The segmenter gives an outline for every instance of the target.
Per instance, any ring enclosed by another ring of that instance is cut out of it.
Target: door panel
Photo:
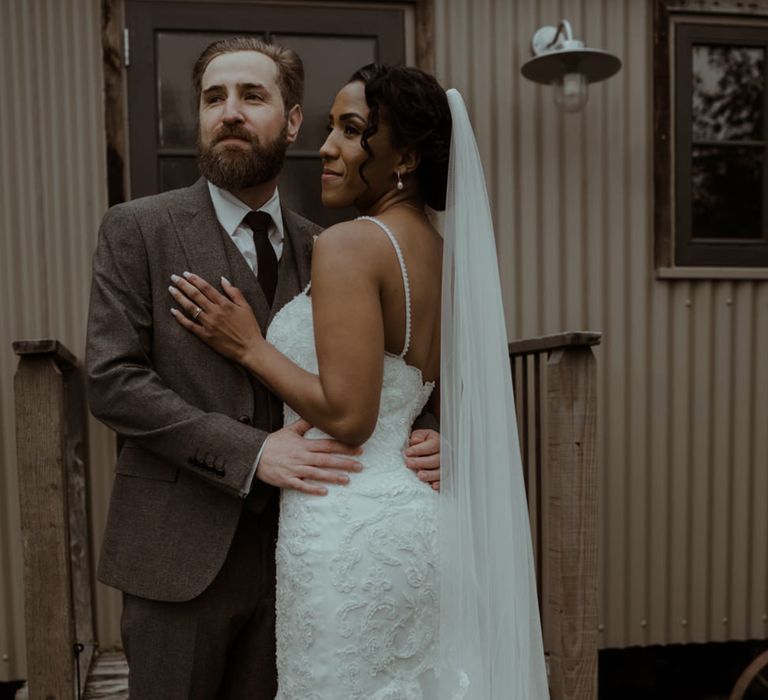
[[[302,58],[305,68],[305,94],[303,111],[304,120],[295,148],[303,150],[316,151],[325,139],[329,109],[337,92],[355,70],[376,60],[377,54],[376,40],[372,37],[333,37],[282,35],[273,35],[273,41],[296,51]]]
[[[302,58],[305,68],[305,93],[303,110],[304,118],[298,140],[289,150],[285,169],[280,181],[280,190],[287,206],[298,211],[312,211],[312,219],[324,226],[355,217],[356,213],[352,208],[329,210],[317,205],[321,196],[320,175],[322,167],[318,157],[318,150],[326,138],[329,109],[338,90],[356,69],[377,60],[377,40],[372,37],[307,36],[287,35],[273,35],[273,41],[296,51]]]
[[[192,148],[193,154],[197,136],[198,108],[194,87],[191,79],[192,67],[200,54],[210,43],[228,37],[227,33],[173,32],[159,31],[156,35],[157,84],[158,102],[158,145],[162,148]]]

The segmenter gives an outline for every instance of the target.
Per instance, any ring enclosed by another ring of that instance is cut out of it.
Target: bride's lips
[[[321,179],[324,183],[336,179],[341,178],[341,173],[336,172],[325,168],[322,172]]]

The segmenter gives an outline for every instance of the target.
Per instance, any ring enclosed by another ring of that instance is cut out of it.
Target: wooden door
[[[199,176],[196,163],[197,105],[191,76],[194,63],[206,45],[225,36],[251,34],[296,50],[304,60],[305,76],[304,121],[298,141],[290,147],[279,183],[281,198],[286,205],[324,226],[354,216],[351,210],[324,210],[320,202],[320,163],[317,151],[324,139],[328,110],[335,94],[357,68],[370,62],[405,63],[405,9],[401,6],[371,8],[237,3],[126,0],[126,25],[128,32],[128,55],[127,80],[131,197],[135,198],[192,184]]]

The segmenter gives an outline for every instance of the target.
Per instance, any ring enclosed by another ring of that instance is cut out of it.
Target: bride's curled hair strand
[[[382,114],[389,124],[392,144],[396,148],[411,148],[419,155],[420,161],[415,173],[421,197],[428,206],[435,210],[445,210],[451,130],[451,116],[445,92],[433,76],[415,68],[372,63],[360,68],[350,77],[349,82],[362,82],[365,87],[365,97],[370,110],[369,123],[362,135],[361,143],[371,159],[372,153],[368,140],[377,132]],[[365,179],[363,166],[361,176]]]

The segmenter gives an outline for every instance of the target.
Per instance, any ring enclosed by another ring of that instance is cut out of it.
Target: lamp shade
[[[556,49],[532,57],[523,64],[521,71],[524,77],[537,83],[548,84],[562,80],[563,76],[570,73],[580,73],[584,74],[588,83],[602,81],[617,73],[621,67],[621,62],[618,57],[605,51],[583,47],[571,49]]]

